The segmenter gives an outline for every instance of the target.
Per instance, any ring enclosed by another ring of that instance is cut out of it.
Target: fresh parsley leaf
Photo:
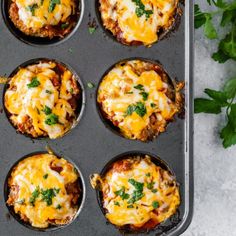
[[[136,5],[136,7],[135,12],[138,17],[140,17],[144,15],[146,16],[146,19],[148,19],[153,12],[152,10],[147,10],[146,11],[145,6],[141,0],[132,0],[132,3],[133,1]]]
[[[134,206],[132,205],[128,205],[127,208],[134,208]]]
[[[69,25],[69,23],[62,23],[61,25],[61,29],[66,29]]]
[[[226,148],[230,147],[231,146],[236,144],[236,133],[230,123],[229,121],[226,126],[221,130],[220,134],[220,138],[223,139],[223,147]]]
[[[96,31],[96,27],[89,26],[88,29],[90,34],[92,34]]]
[[[120,196],[122,200],[128,199],[129,198],[129,194],[125,193],[125,187],[123,187],[119,190],[114,192],[117,196]]]
[[[150,177],[151,176],[150,172],[145,175],[148,177]]]
[[[149,94],[145,92],[141,92],[140,95],[142,95],[144,101],[146,101],[148,98]]]
[[[53,125],[58,123],[59,119],[60,118],[56,115],[52,113],[49,115],[48,115],[46,120],[45,121],[46,124],[49,125]]]
[[[210,89],[205,89],[204,92],[210,97],[214,100],[221,106],[227,106],[228,104],[227,100],[228,98],[226,93],[222,91],[218,91]]]
[[[128,182],[134,186],[136,190],[141,191],[143,191],[144,183],[139,182],[134,180],[135,179],[129,179]]]
[[[147,188],[150,190],[152,190],[154,186],[155,182],[151,181],[153,182],[147,183]]]
[[[33,206],[35,206],[35,202],[38,197],[39,197],[40,193],[40,190],[38,185],[34,191],[33,191],[32,195],[29,200],[30,204]]]
[[[156,104],[154,103],[152,103],[149,105],[153,108],[157,107],[156,106]]]
[[[120,203],[116,201],[115,200],[114,205],[119,206],[120,206]]]
[[[57,190],[54,188],[49,188],[51,189],[41,190],[42,201],[46,202],[47,203],[47,207],[48,206],[52,205],[52,200],[56,195],[59,191],[55,191]]]
[[[88,88],[92,88],[91,89],[95,87],[93,83],[89,82],[87,84]]]
[[[48,174],[47,173],[42,177],[45,179],[49,178],[48,177]]]
[[[204,33],[206,37],[210,39],[214,39],[218,38],[218,36],[215,28],[212,22],[212,16],[208,14],[205,14],[206,19],[204,29]]]
[[[57,4],[61,4],[60,0],[50,0],[48,10],[49,13],[53,12],[53,11],[55,8]]]
[[[236,94],[236,77],[234,78],[233,78],[227,81],[224,86],[223,90],[226,95],[229,99],[234,98]]]
[[[44,91],[49,94],[51,94],[53,93],[49,90]]]
[[[57,209],[61,209],[62,208],[60,204],[58,204],[56,208]]]
[[[38,4],[34,3],[34,4],[28,6],[25,8],[29,11],[31,11],[33,17],[34,15],[35,17],[35,10],[39,7]]]
[[[33,77],[30,83],[28,84],[27,85],[28,88],[32,88],[37,87],[41,84],[40,83],[37,78],[38,77]]]
[[[153,201],[152,205],[154,209],[155,209],[159,207],[159,203],[157,201]]]
[[[141,84],[137,84],[139,85],[134,86],[134,88],[140,90],[144,90],[144,86]]]
[[[196,98],[194,101],[194,113],[208,113],[217,114],[221,113],[221,106],[214,100],[207,99],[203,98]]]
[[[45,105],[45,108],[44,106],[43,112],[47,115],[51,114],[52,113],[52,109]]]
[[[144,104],[145,103],[139,102],[138,101],[135,107],[135,112],[141,117],[142,117],[147,113],[146,108]]]
[[[157,192],[157,189],[152,189],[152,192],[155,193]]]
[[[129,105],[126,111],[125,116],[132,115],[132,114],[135,110],[135,106],[133,105]]]

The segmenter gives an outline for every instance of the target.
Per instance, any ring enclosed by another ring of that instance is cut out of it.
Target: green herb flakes
[[[37,78],[38,77],[33,77],[30,83],[28,84],[27,85],[28,88],[32,88],[37,87],[41,84],[40,83]]]

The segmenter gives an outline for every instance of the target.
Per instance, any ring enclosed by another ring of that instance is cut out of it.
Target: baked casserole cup
[[[63,38],[71,32],[74,28],[80,16],[80,7],[79,5],[80,1],[76,0],[10,0],[9,13],[9,19],[13,22],[14,26],[26,35],[36,37],[47,38],[51,39],[56,37]]]
[[[67,225],[72,222],[77,215],[81,202],[83,194],[81,181],[79,173],[75,166],[66,160],[58,157],[53,154],[42,153],[26,157],[17,163],[10,172],[7,180],[8,194],[7,204],[25,225],[38,229],[54,228]]]
[[[169,77],[160,64],[151,61],[143,60],[129,60],[118,63],[109,71],[103,77],[98,89],[97,96],[97,102],[101,116],[115,129],[126,138],[144,141],[152,140],[155,137],[160,133],[164,132],[168,123],[174,119],[175,114],[182,112],[184,100],[180,92],[184,85],[184,83],[174,83]]]
[[[111,0],[96,0],[99,1],[98,5],[101,16],[101,20],[104,27],[113,34],[114,37],[120,42],[126,45],[144,45],[149,46],[156,42],[165,35],[178,23],[181,13],[179,6],[179,0]]]
[[[52,139],[58,138],[64,135],[77,124],[77,120],[81,111],[82,95],[82,90],[75,74],[63,64],[55,61],[45,59],[17,69],[6,86],[4,97],[4,101],[5,109],[10,121],[17,130],[19,132],[34,138],[48,137]]]
[[[121,230],[125,230],[125,232],[146,232],[155,229],[160,224],[175,214],[180,204],[180,197],[179,188],[174,176],[170,172],[169,170],[163,168],[152,161],[150,156],[146,155],[142,156],[137,155],[133,156],[127,156],[123,159],[119,159],[112,163],[102,175],[94,174],[91,178],[91,183],[93,187],[99,191],[99,197],[101,206],[107,220]]]

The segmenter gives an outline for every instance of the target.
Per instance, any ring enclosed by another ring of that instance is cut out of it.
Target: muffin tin
[[[192,106],[192,47],[193,25],[192,1],[187,1],[183,9],[183,15],[178,29],[167,37],[149,48],[143,46],[131,47],[122,45],[109,36],[99,23],[95,1],[85,1],[80,27],[76,28],[72,37],[68,37],[59,42],[55,42],[47,47],[37,44],[37,48],[19,41],[8,29],[7,23],[3,19],[4,14],[0,15],[1,28],[0,55],[0,76],[9,76],[13,70],[26,61],[37,58],[52,58],[71,66],[79,76],[84,86],[86,101],[83,114],[78,125],[64,137],[54,140],[45,139],[33,140],[16,133],[15,129],[11,126],[3,110],[3,98],[0,104],[0,122],[1,140],[0,144],[1,158],[1,168],[0,181],[2,188],[0,200],[1,213],[0,218],[1,235],[39,235],[34,231],[21,225],[10,215],[5,203],[3,186],[10,169],[20,158],[31,153],[44,151],[47,144],[60,156],[69,157],[75,165],[79,166],[85,182],[86,199],[79,215],[68,227],[56,231],[56,235],[86,235],[90,236],[101,235],[119,235],[119,231],[110,224],[106,224],[106,220],[97,202],[96,195],[89,182],[89,176],[93,173],[98,173],[115,157],[127,152],[140,152],[160,157],[166,163],[176,176],[177,181],[180,185],[181,203],[178,213],[170,219],[171,224],[166,222],[148,235],[179,235],[187,228],[191,221],[193,205],[193,154],[192,125],[193,121]],[[106,71],[120,60],[139,57],[160,62],[171,77],[181,81],[185,81],[185,117],[178,118],[167,127],[167,131],[162,134],[151,142],[146,143],[126,139],[114,134],[104,125],[97,108],[96,91],[100,80]],[[94,18],[100,27],[92,34],[89,33],[88,26]],[[4,86],[0,85],[0,97],[3,97]],[[96,86],[90,89],[87,85],[90,81]],[[46,235],[53,235],[47,231],[40,233]],[[4,11],[2,1],[2,14]]]

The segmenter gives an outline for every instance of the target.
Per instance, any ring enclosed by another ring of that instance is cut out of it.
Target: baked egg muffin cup
[[[13,70],[9,76],[10,79],[8,81],[5,85],[4,87],[2,100],[4,105],[3,108],[7,118],[9,122],[15,130],[16,128],[10,118],[10,114],[11,115],[5,106],[5,94],[7,90],[9,87],[9,81],[10,83],[12,77],[18,72],[20,68],[22,68],[39,63],[40,62],[54,62],[66,68],[70,71],[71,71],[77,82],[78,87],[82,90],[80,94],[77,103],[78,101],[76,112],[77,117],[75,121],[69,130],[59,137],[57,138],[61,138],[72,131],[79,123],[83,115],[83,114],[85,107],[86,100],[85,91],[83,84],[80,78],[74,69],[73,69],[68,65],[64,63],[54,59],[44,58],[35,58],[37,59],[32,59],[25,62],[21,64],[15,69]],[[44,136],[34,137],[31,135],[26,133],[22,133],[18,131],[16,132],[23,135],[26,137],[33,139],[50,139],[49,136]]]
[[[55,153],[50,153],[46,151],[37,151],[39,152],[35,152],[25,155],[15,162],[8,172],[5,179],[4,186],[4,198],[6,205],[7,208],[11,216],[20,224],[29,229],[34,231],[45,232],[49,232],[59,230],[64,228],[68,226],[77,220],[79,215],[83,208],[85,202],[86,196],[86,187],[84,178],[79,168],[70,158],[58,155]],[[35,155],[39,155],[42,154],[51,154],[55,155],[58,159],[62,158],[71,163],[78,173],[79,176],[78,181],[79,187],[81,191],[78,201],[79,208],[78,209],[72,220],[66,224],[62,225],[54,225],[50,224],[49,227],[45,228],[40,228],[32,226],[29,222],[26,222],[22,220],[19,214],[15,213],[14,208],[14,206],[8,206],[7,201],[9,196],[10,190],[8,183],[8,181],[10,177],[12,172],[19,163],[27,158],[31,157]]]

